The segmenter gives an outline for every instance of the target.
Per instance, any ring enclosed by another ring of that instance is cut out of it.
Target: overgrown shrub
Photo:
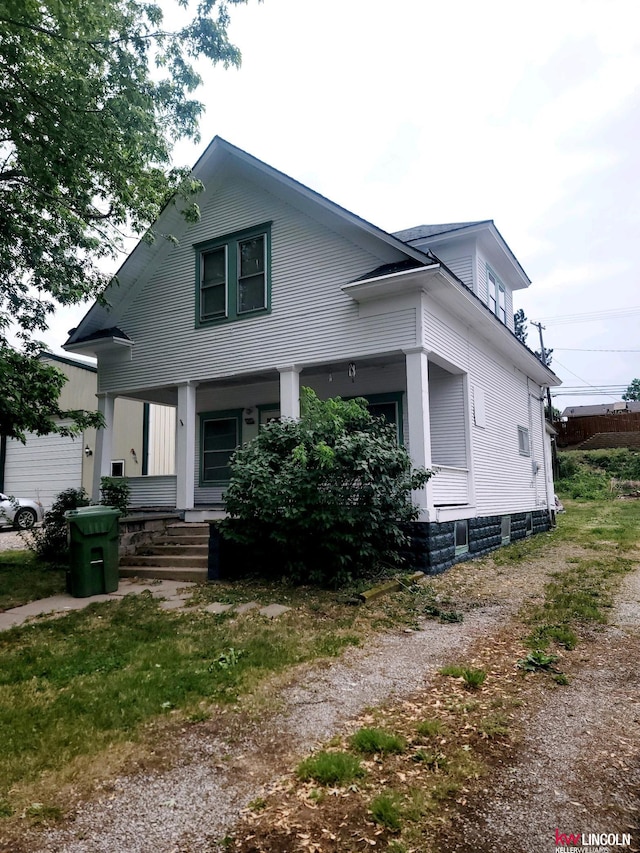
[[[563,451],[558,454],[559,475],[556,485],[558,492],[565,496],[577,499],[590,500],[611,498],[616,496],[618,490],[612,481],[640,481],[640,453],[625,448],[615,449],[580,451]]]
[[[41,527],[32,529],[26,535],[30,548],[42,559],[58,565],[62,565],[68,563],[67,523],[65,517],[65,512],[89,505],[90,501],[86,491],[82,488],[78,489],[70,488],[59,493],[54,501],[50,510],[46,512]]]
[[[413,469],[407,451],[397,443],[395,429],[383,419],[371,416],[363,399],[344,401],[340,397],[321,402],[311,389],[302,389],[300,421],[288,420],[267,424],[253,441],[236,451],[231,463],[231,478],[225,499],[230,518],[219,524],[223,536],[255,550],[262,557],[270,554],[272,570],[294,581],[339,585],[377,570],[381,564],[397,566],[407,536],[401,525],[418,517],[410,493],[426,484],[431,472]]]
[[[126,480],[122,478],[110,477],[101,477],[101,483],[100,487],[101,495],[101,504],[107,506],[118,508],[123,516],[127,514],[129,505],[130,493],[130,488]]]

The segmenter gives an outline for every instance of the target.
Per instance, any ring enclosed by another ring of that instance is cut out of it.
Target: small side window
[[[118,460],[114,461],[111,461],[111,477],[124,477],[124,460]]]
[[[530,452],[529,431],[526,427],[517,426],[518,434],[518,447],[520,455],[530,457]]]
[[[455,540],[455,552],[456,556],[467,553],[469,549],[468,532],[468,522],[466,519],[456,521],[454,534]]]

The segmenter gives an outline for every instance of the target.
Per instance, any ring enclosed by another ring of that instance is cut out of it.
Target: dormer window
[[[488,305],[490,309],[498,318],[502,323],[506,324],[506,292],[504,286],[490,268],[487,268]]]
[[[196,321],[199,326],[227,322],[270,311],[271,298],[270,285],[270,223],[228,235],[195,246],[197,285]]]

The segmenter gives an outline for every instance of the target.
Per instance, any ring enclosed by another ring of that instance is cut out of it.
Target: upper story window
[[[506,292],[504,286],[490,268],[487,268],[488,305],[490,309],[498,318],[501,322],[506,324]]]
[[[221,237],[195,246],[197,271],[197,325],[204,325],[232,321],[257,314],[269,312],[271,304],[270,255],[270,222],[261,226]]]

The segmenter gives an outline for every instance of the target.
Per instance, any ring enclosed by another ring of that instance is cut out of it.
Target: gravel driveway
[[[10,528],[2,528],[0,531],[0,552],[10,550],[26,550],[27,546],[22,537],[21,533]]]
[[[406,696],[427,683],[438,667],[511,618],[523,602],[535,595],[566,555],[556,548],[553,553],[502,572],[492,569],[478,586],[476,574],[486,571],[481,564],[469,563],[450,571],[442,581],[470,606],[462,623],[442,624],[426,620],[416,632],[399,631],[378,637],[363,648],[352,648],[337,662],[306,667],[281,691],[281,708],[257,721],[232,710],[221,711],[217,719],[171,734],[171,743],[165,746],[166,768],[114,780],[93,803],[79,803],[74,820],[54,830],[31,832],[23,838],[25,853],[209,853],[223,849],[218,843],[233,827],[245,805],[268,790],[270,784],[319,742],[353,728],[352,720],[366,708],[396,696]],[[611,625],[586,652],[575,686],[556,691],[553,703],[533,715],[520,760],[491,780],[490,789],[462,815],[446,848],[447,852],[482,853],[506,848],[525,853],[553,850],[554,831],[626,832],[639,775],[640,715],[637,663],[640,640],[640,568],[627,580]],[[617,655],[615,668],[604,663]]]

